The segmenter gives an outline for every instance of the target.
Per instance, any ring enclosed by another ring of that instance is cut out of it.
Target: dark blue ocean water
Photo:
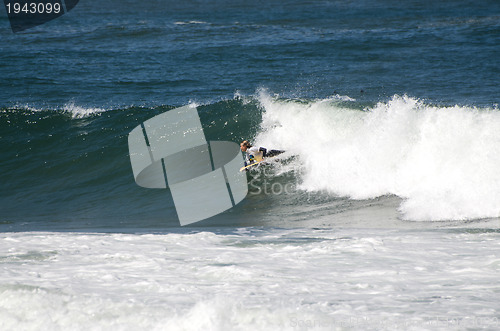
[[[336,96],[345,96],[353,100],[347,107],[361,111],[401,95],[444,108],[458,105],[487,112],[497,112],[500,99],[500,1],[270,1],[81,1],[71,12],[42,26],[12,34],[5,10],[0,8],[0,230],[67,229],[122,229],[171,227],[178,224],[171,197],[138,187],[134,182],[128,157],[127,135],[136,126],[148,118],[189,102],[197,103],[208,139],[239,141],[260,134],[263,107],[259,93],[304,103]],[[240,206],[220,216],[224,222],[239,225],[281,224],[283,219],[308,221],[321,216],[355,210],[380,203],[395,212],[399,205],[389,196],[385,202],[352,200],[335,196],[279,198],[262,195],[244,201]],[[315,210],[291,207],[305,202],[316,206]],[[400,219],[391,212],[377,218]],[[348,216],[341,224],[349,224]],[[282,182],[290,179],[276,178]]]
[[[24,105],[55,107],[71,102],[84,106],[92,105],[108,108],[133,105],[183,104],[191,100],[207,101],[232,97],[235,91],[251,94],[259,87],[269,88],[273,93],[302,97],[325,97],[336,92],[358,98],[362,89],[367,100],[377,100],[403,93],[437,102],[489,105],[498,103],[498,89],[500,29],[500,4],[496,1],[322,1],[158,1],[105,1],[82,1],[68,14],[44,25],[22,33],[12,34],[4,12],[1,19],[1,106]]]

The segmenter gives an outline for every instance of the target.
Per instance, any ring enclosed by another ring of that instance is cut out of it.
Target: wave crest
[[[304,101],[280,100],[260,92],[259,100],[264,110],[260,133],[256,136],[257,144],[285,149],[299,157],[302,176],[301,188],[308,191],[323,191],[356,199],[368,199],[391,194],[404,198],[399,210],[405,220],[456,220],[500,217],[500,133],[500,112],[495,109],[482,109],[461,106],[445,107],[429,105],[420,100],[406,96],[395,96],[387,102],[381,102],[366,109],[355,109],[335,99]]]

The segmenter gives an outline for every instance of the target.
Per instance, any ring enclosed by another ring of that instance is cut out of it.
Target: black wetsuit
[[[284,153],[284,151],[282,150],[267,150],[266,148],[262,147],[261,147],[257,150],[262,153],[262,157],[271,157]],[[248,153],[248,149],[247,151],[248,159],[244,162],[245,166],[246,166],[255,162],[254,157],[254,156]]]

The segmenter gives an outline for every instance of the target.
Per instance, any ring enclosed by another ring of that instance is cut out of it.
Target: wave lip
[[[299,157],[302,172],[301,189],[308,191],[325,191],[329,193],[354,199],[368,199],[386,195],[396,195],[404,199],[399,208],[403,219],[418,221],[457,220],[500,217],[500,152],[500,112],[496,109],[480,109],[473,107],[458,106],[448,107],[430,105],[420,100],[406,96],[395,96],[387,102],[381,102],[364,110],[354,109],[334,99],[317,100],[301,102],[273,98],[262,92],[258,98],[263,108],[262,129],[256,139],[259,144],[279,147],[288,150]]]
[[[9,108],[3,109],[3,113],[4,112],[9,109],[12,110],[28,112],[36,113],[50,111],[54,111],[56,112],[70,115],[72,119],[80,119],[89,117],[106,111],[106,109],[95,107],[83,106],[79,106],[72,102],[64,104],[62,107],[58,107],[54,109],[46,109],[42,107],[37,106],[33,106],[26,104],[17,104]]]
[[[75,119],[75,118],[79,119],[84,118],[91,116],[95,114],[99,114],[106,111],[105,109],[93,107],[84,107],[78,106],[73,103],[69,103],[64,106],[63,111],[71,115],[71,117]]]

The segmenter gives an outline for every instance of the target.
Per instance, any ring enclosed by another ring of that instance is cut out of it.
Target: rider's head
[[[246,140],[244,141],[240,144],[240,147],[241,151],[246,152],[247,149],[251,147],[251,144]]]

